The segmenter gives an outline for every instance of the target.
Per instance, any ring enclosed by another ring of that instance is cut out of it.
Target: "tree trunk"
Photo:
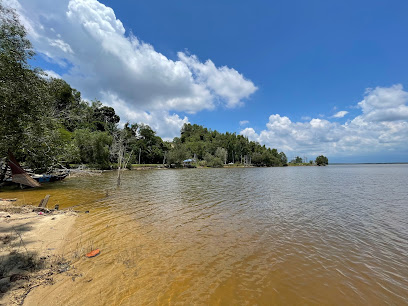
[[[117,184],[118,188],[120,186],[121,174],[121,169],[123,157],[123,152],[122,148],[120,148],[118,156],[118,169]]]

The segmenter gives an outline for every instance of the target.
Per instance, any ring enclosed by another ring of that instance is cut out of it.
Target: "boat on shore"
[[[65,179],[69,174],[69,170],[66,169],[62,170],[58,170],[57,172],[49,174],[39,174],[31,173],[23,169],[17,161],[14,156],[11,152],[9,152],[8,163],[9,169],[10,167],[10,172],[8,176],[4,181],[5,184],[15,183],[26,186],[31,187],[40,187],[41,183],[45,183],[59,181]]]
[[[60,181],[66,178],[69,174],[68,170],[67,172],[55,174],[32,174],[31,177],[38,182],[41,183],[51,182]]]

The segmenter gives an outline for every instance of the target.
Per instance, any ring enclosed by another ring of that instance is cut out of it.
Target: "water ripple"
[[[91,209],[91,214],[81,220],[75,242],[91,240],[105,251],[98,257],[99,267],[84,262],[81,266],[87,273],[101,276],[101,280],[89,287],[89,295],[104,295],[107,303],[142,304],[328,304],[408,304],[408,267],[406,263],[408,256],[408,165],[355,166],[303,167],[256,169],[203,169],[156,171],[130,171],[124,173],[120,189],[113,191],[114,174],[105,174],[98,189],[109,189],[109,196],[100,201],[84,204],[82,209]],[[79,297],[69,296],[65,301],[79,303]],[[106,292],[96,291],[99,287],[110,288]]]

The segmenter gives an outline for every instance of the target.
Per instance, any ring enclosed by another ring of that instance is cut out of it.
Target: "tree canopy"
[[[196,124],[184,124],[181,130],[181,134],[180,138],[174,139],[172,143],[179,143],[184,145],[184,149],[189,157],[207,161],[207,165],[213,164],[215,159],[215,164],[219,167],[219,162],[215,158],[221,159],[221,164],[236,163],[240,163],[248,165],[252,164],[256,166],[282,166],[287,164],[287,158],[284,152],[279,152],[275,149],[267,148],[264,144],[263,146],[256,142],[250,141],[245,137],[241,135],[236,135],[236,133],[220,133]]]
[[[328,158],[322,155],[321,155],[316,158],[315,163],[319,166],[323,166],[328,165]]]

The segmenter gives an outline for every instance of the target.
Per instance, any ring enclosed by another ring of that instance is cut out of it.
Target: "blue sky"
[[[82,92],[85,99],[99,99],[105,104],[114,106],[123,120],[144,122],[152,126],[162,137],[171,138],[177,135],[180,127],[184,122],[201,124],[213,129],[240,133],[269,146],[285,151],[288,156],[299,155],[313,158],[324,153],[332,162],[387,162],[408,161],[408,94],[404,88],[408,83],[408,42],[406,38],[408,1],[265,1],[123,1],[63,0],[57,2],[49,0],[6,0],[6,4],[16,7],[39,55],[33,63],[55,76],[60,76]]]

